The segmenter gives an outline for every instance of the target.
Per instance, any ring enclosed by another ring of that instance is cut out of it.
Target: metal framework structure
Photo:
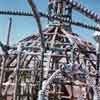
[[[17,46],[10,46],[9,44],[12,19],[10,18],[7,41],[6,45],[2,44],[2,42],[0,42],[0,47],[2,51],[2,53],[0,53],[0,100],[99,100],[100,98],[100,84],[99,80],[100,48],[100,27],[97,27],[80,22],[76,21],[73,21],[72,16],[72,10],[76,10],[87,17],[94,20],[96,23],[100,23],[100,16],[98,15],[94,12],[83,6],[77,2],[73,0],[48,0],[48,14],[43,13],[38,11],[36,7],[36,6],[32,0],[27,0],[28,3],[32,10],[32,12],[12,11],[4,11],[0,10],[0,15],[4,15],[27,16],[33,16],[36,20],[37,25],[38,29],[38,33],[25,38],[20,41],[15,45]],[[95,47],[91,43],[80,38],[80,36],[75,33],[72,32],[72,25],[74,25],[88,29],[94,30],[96,31],[95,38],[97,45],[96,50]],[[48,19],[49,23],[48,22],[48,27],[46,29],[42,30],[42,26],[40,22],[40,17],[43,17]]]

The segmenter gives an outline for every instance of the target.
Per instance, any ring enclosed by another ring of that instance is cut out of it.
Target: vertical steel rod
[[[21,55],[22,47],[21,49],[21,44],[19,44],[17,48],[17,53],[18,51],[17,57],[17,61],[16,72],[15,83],[16,81],[15,86],[14,94],[13,99],[13,100],[17,100],[17,96],[18,92],[16,91],[18,91],[18,87],[19,75],[20,62]]]
[[[3,62],[1,67],[1,71],[0,80],[0,100],[2,100],[2,87],[4,76],[4,71],[6,60],[6,55],[4,55],[3,58]]]
[[[97,72],[96,79],[96,84],[98,87],[99,81],[99,71],[100,63],[99,58],[100,60],[100,54],[97,54],[97,64],[96,62],[97,66],[97,69],[96,67]]]
[[[39,13],[36,7],[34,2],[31,0],[27,0],[31,8],[34,15],[32,16],[35,17],[37,23],[38,29],[39,35],[40,33],[41,43],[41,70],[40,74],[41,72],[40,79],[40,83],[39,88],[41,91],[42,87],[43,77],[44,70],[43,72],[43,68],[44,54],[45,48],[44,41],[44,37],[42,33],[42,26],[41,25]]]
[[[7,38],[6,45],[9,45],[10,39],[11,30],[12,22],[12,18],[10,16],[9,20],[9,24],[8,29]]]

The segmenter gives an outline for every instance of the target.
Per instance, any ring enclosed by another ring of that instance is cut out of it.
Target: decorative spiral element
[[[66,23],[67,22],[68,23],[72,23],[70,24],[74,25],[85,28],[97,31],[100,31],[100,28],[98,27],[94,27],[96,26],[85,24],[77,21],[73,21],[67,20],[64,16],[60,17],[62,16],[58,17],[60,16],[51,16],[47,14],[40,12],[39,11],[39,16],[42,17],[55,20],[62,21]],[[34,16],[34,14],[30,12],[18,11],[9,10],[3,11],[5,10],[0,10],[0,15],[9,15],[22,16]]]
[[[96,22],[100,22],[100,15],[97,14],[91,10],[90,10],[79,3],[73,0],[66,0],[67,3],[71,4],[73,8],[79,11],[86,16],[90,18],[95,20]]]

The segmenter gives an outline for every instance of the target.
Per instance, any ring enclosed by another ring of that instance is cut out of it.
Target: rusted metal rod
[[[6,45],[9,46],[10,39],[11,29],[12,22],[12,18],[10,17],[9,19],[9,23],[7,36],[7,40]]]

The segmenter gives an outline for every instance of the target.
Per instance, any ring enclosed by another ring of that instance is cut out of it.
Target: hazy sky
[[[12,17],[12,27],[11,34],[10,43],[13,44],[25,37],[26,37],[32,34],[37,31],[36,24],[33,18],[34,17],[26,17],[10,16],[4,16],[0,15],[0,41],[3,41],[4,44],[6,41],[7,33],[7,29],[9,18],[10,17]],[[27,0],[0,0],[0,9],[3,10],[1,9],[8,10],[6,9],[13,10],[18,10],[27,11],[31,11],[31,10],[27,2]],[[100,0],[75,0],[81,2],[82,4],[98,13],[99,15],[100,11]],[[93,39],[93,32],[95,31],[90,31],[86,29],[84,29],[77,27],[73,26],[73,32],[80,34],[80,36],[87,40],[94,42]],[[76,11],[73,10],[73,21],[74,19],[85,23],[96,25],[95,24],[92,20],[91,20],[85,17],[81,14]],[[46,12],[47,10],[47,4],[48,0],[34,0],[37,6],[39,11]],[[45,28],[46,23],[46,19],[43,19],[42,22],[43,27]]]

